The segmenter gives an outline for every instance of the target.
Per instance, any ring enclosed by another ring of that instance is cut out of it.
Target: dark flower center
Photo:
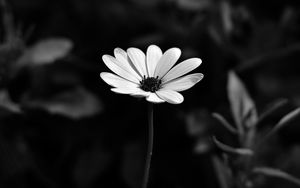
[[[145,91],[155,92],[156,91],[160,89],[161,84],[161,80],[159,78],[158,80],[158,75],[155,79],[155,77],[147,77],[147,78],[144,76],[142,81],[140,81],[140,88],[144,90]]]

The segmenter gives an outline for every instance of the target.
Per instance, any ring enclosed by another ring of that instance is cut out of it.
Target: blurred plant
[[[53,114],[59,114],[74,119],[90,116],[100,112],[102,109],[102,105],[99,99],[92,93],[77,83],[62,83],[64,82],[68,82],[68,80],[57,80],[55,84],[71,84],[66,88],[71,88],[55,94],[51,96],[44,97],[40,95],[35,94],[37,87],[40,90],[48,87],[39,85],[44,83],[40,83],[47,74],[50,73],[51,67],[50,65],[67,58],[73,47],[73,43],[69,39],[63,38],[50,38],[38,41],[38,42],[31,46],[26,46],[24,39],[24,36],[19,28],[14,26],[14,20],[10,10],[4,0],[1,0],[1,7],[3,28],[2,32],[3,38],[0,44],[0,83],[1,87],[0,91],[1,95],[1,100],[0,107],[1,107],[13,113],[20,113],[24,112],[24,109],[41,109]],[[25,72],[29,72],[31,80],[27,88],[23,91],[18,99],[11,100],[11,88],[20,86],[14,86],[14,81]],[[72,75],[74,78],[64,77],[70,80],[78,79]]]
[[[236,126],[231,125],[223,116],[217,113],[213,113],[213,117],[219,121],[228,131],[237,137],[237,147],[232,146],[221,142],[215,137],[213,137],[213,141],[218,148],[222,150],[222,157],[213,157],[213,161],[219,182],[222,188],[236,187],[241,188],[247,188],[260,186],[259,175],[282,178],[300,186],[300,179],[293,176],[279,169],[274,168],[261,165],[260,163],[263,151],[262,147],[270,137],[274,135],[281,129],[289,124],[294,119],[300,115],[300,108],[297,108],[284,116],[280,120],[274,127],[266,133],[262,133],[258,131],[258,125],[273,114],[277,110],[287,102],[282,100],[273,105],[259,116],[257,115],[257,111],[254,103],[242,82],[232,70],[228,75],[228,84],[227,89],[232,115]]]
[[[237,70],[242,71],[263,65],[263,64],[273,62],[272,60],[285,56],[290,55],[296,51],[299,51],[299,38],[297,34],[300,28],[297,21],[299,16],[295,7],[290,6],[289,3],[282,5],[280,13],[276,18],[262,18],[256,15],[258,10],[253,10],[244,0],[239,3],[231,3],[233,1],[221,0],[215,2],[215,11],[211,10],[209,14],[211,15],[209,24],[207,25],[208,33],[216,44],[228,53],[234,56],[239,63],[237,66]]]
[[[75,139],[71,137],[71,133],[65,130],[68,126],[65,122],[74,124],[84,118],[88,118],[101,113],[103,109],[102,103],[99,97],[85,87],[71,65],[75,65],[80,61],[70,53],[73,48],[73,42],[67,38],[59,37],[50,38],[39,40],[31,45],[27,45],[27,40],[31,33],[28,31],[24,33],[18,25],[17,27],[11,11],[5,0],[0,0],[0,124],[0,186],[5,187],[13,181],[11,187],[26,187],[33,184],[41,184],[45,187],[56,187],[59,182],[55,180],[55,176],[49,175],[50,169],[44,161],[54,157],[53,169],[56,168],[63,169],[67,158],[72,147]],[[74,178],[81,184],[95,178],[99,169],[104,168],[101,158],[96,159],[92,158],[91,161],[101,161],[92,167],[87,165],[86,169],[81,167],[88,162],[84,159],[90,157],[88,152],[83,158],[79,158],[78,165],[79,170],[74,173]],[[55,152],[47,147],[52,144],[55,145],[54,140],[59,142],[59,147],[55,147]],[[82,173],[89,172],[89,178],[85,181],[84,176],[78,177]],[[98,156],[102,154],[97,152],[104,148],[94,147]],[[44,152],[53,152],[55,156],[51,155],[43,156]],[[60,126],[60,131],[55,130],[56,125]],[[49,122],[51,125],[51,130],[47,130]],[[40,127],[35,125],[39,123],[45,125]],[[39,149],[40,145],[46,150]],[[47,137],[52,132],[51,138]],[[47,133],[44,134],[45,129]]]

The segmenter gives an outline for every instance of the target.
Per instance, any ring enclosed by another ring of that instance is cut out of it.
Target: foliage
[[[282,117],[276,125],[266,133],[260,133],[258,127],[259,120],[263,117],[271,116],[276,109],[281,106],[282,102],[281,100],[266,111],[263,116],[258,116],[256,112],[257,111],[254,103],[244,85],[235,73],[231,71],[228,75],[228,94],[232,115],[234,117],[236,128],[232,125],[223,117],[219,114],[215,113],[213,115],[222,125],[237,137],[239,148],[233,147],[225,144],[213,137],[213,140],[217,147],[221,149],[224,153],[223,159],[215,158],[214,163],[219,179],[222,188],[231,187],[256,187],[261,185],[257,180],[257,174],[285,179],[300,186],[300,179],[278,169],[262,166],[257,166],[262,164],[260,164],[261,151],[262,145],[266,144],[267,140],[278,131],[289,124],[294,119],[299,116],[300,108],[297,108]]]

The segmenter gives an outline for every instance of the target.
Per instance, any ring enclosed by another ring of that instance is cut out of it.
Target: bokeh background
[[[193,88],[183,92],[186,101],[179,105],[163,104],[155,105],[154,120],[155,129],[153,158],[149,187],[168,188],[194,188],[198,187],[215,188],[220,187],[214,163],[215,157],[221,154],[211,139],[212,135],[216,135],[227,143],[234,142],[231,136],[210,114],[217,111],[233,122],[226,88],[228,71],[233,69],[241,79],[255,103],[259,113],[269,104],[278,99],[287,99],[287,104],[273,115],[268,122],[274,123],[285,114],[300,105],[300,8],[296,1],[278,0],[102,0],[0,0],[0,188],[25,188],[29,187],[54,188],[72,187],[77,188],[111,187],[128,188],[139,188],[141,183],[147,140],[147,104],[145,100],[117,94],[110,91],[110,87],[100,79],[99,72],[108,71],[101,59],[102,54],[112,54],[115,47],[126,49],[130,47],[137,47],[145,51],[150,44],[157,44],[164,51],[172,47],[179,47],[182,51],[181,60],[193,57],[200,57],[204,63],[195,71],[205,74],[204,79]],[[300,179],[300,121],[297,117],[291,124],[281,130],[265,149],[270,152],[264,159],[275,167],[282,168]],[[263,178],[258,187],[297,187],[295,184],[272,178]]]

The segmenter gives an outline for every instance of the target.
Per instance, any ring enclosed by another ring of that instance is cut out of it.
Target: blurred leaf
[[[268,137],[272,135],[280,129],[285,126],[297,117],[299,116],[300,112],[300,108],[298,108],[294,110],[286,115],[282,118],[281,119],[272,129],[267,135],[266,137]]]
[[[267,167],[257,167],[253,169],[253,172],[258,174],[262,174],[267,176],[281,178],[287,180],[296,184],[299,186],[300,186],[300,179],[293,176],[285,172],[278,169],[271,168]]]
[[[212,2],[209,0],[176,0],[177,4],[180,8],[185,9],[189,11],[195,11],[204,10],[209,8]]]
[[[222,23],[223,28],[225,33],[228,34],[234,29],[233,27],[232,12],[232,8],[229,2],[225,1],[221,1],[220,6],[221,15]]]
[[[287,104],[288,100],[286,99],[281,99],[277,101],[267,108],[259,117],[258,122],[260,122],[267,118],[267,117],[271,115],[277,110]]]
[[[10,38],[10,41],[8,41],[0,45],[0,85],[6,85],[7,82],[13,77],[12,72],[15,72],[14,67],[22,55],[23,55],[25,47],[24,42],[21,38],[16,37],[14,38]]]
[[[186,114],[185,115],[185,123],[187,126],[187,130],[189,135],[199,137],[199,136],[201,137],[207,134],[207,130],[209,126],[210,128],[210,122],[211,120],[209,112],[205,109],[196,109],[198,110],[194,110]]]
[[[33,100],[28,100],[24,102],[26,107],[42,108],[51,113],[55,114],[59,114],[73,119],[77,119],[85,117],[94,115],[102,111],[103,107],[101,102],[99,98],[84,88],[78,86],[78,88],[67,91],[57,95],[50,99],[46,100],[39,100],[41,99]]]
[[[229,184],[230,182],[230,176],[229,178],[230,172],[228,168],[220,159],[215,156],[213,156],[212,159],[215,171],[217,175],[218,180],[221,188],[230,188]]]
[[[237,131],[225,118],[221,115],[217,113],[213,113],[212,116],[216,119],[228,130],[232,133],[235,134],[237,133]]]
[[[211,150],[212,146],[212,145],[208,137],[205,137],[203,136],[198,138],[194,148],[194,151],[198,154],[203,154],[207,153]]]
[[[19,104],[17,104],[12,101],[11,100],[8,92],[6,91],[8,90],[1,90],[0,93],[0,107],[6,109],[4,110],[8,110],[10,112],[17,113],[21,113],[21,110]]]
[[[213,136],[213,140],[217,147],[218,147],[225,152],[232,153],[232,154],[245,155],[252,155],[254,154],[252,150],[247,148],[234,148],[219,141],[214,137]]]
[[[254,103],[250,97],[245,87],[241,81],[236,74],[232,71],[230,71],[228,75],[228,81],[227,90],[231,108],[232,113],[238,129],[240,135],[244,135],[245,128],[249,128],[254,126],[255,125],[257,121],[257,117],[256,108]]]
[[[3,27],[3,31],[1,27],[1,34],[3,34],[3,38],[5,43],[8,43],[15,40],[15,39],[20,38],[21,34],[21,30],[15,26],[14,21],[14,19],[11,8],[8,5],[5,0],[1,0],[0,3],[0,17],[2,18],[1,23]]]
[[[57,60],[64,57],[65,56],[69,53],[73,46],[73,42],[68,39],[64,38],[54,38],[50,39],[45,39],[39,42],[27,50],[22,57],[19,62],[19,66],[30,65],[42,65],[55,62]]]

